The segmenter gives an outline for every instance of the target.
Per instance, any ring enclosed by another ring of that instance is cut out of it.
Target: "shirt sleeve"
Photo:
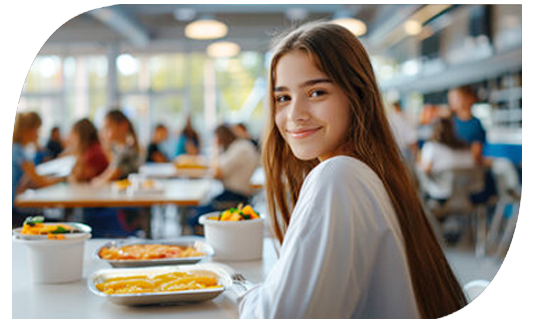
[[[425,143],[421,151],[420,162],[422,166],[426,166],[427,164],[432,163],[434,154],[434,145],[430,142],[426,142],[428,143]]]
[[[285,236],[281,252],[281,256],[263,283],[245,294],[239,301],[240,318],[349,318],[360,304],[361,298],[366,292],[367,280],[376,247],[374,232],[370,231],[376,224],[364,219],[351,217],[366,212],[368,195],[357,201],[358,194],[348,183],[349,176],[327,169],[319,171],[316,176],[306,180],[299,200],[292,215],[292,220]],[[365,266],[360,271],[356,269],[357,260]],[[357,247],[357,236],[366,244]]]

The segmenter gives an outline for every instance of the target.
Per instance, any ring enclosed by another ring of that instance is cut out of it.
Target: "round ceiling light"
[[[185,33],[186,37],[193,39],[202,40],[209,40],[214,39],[221,38],[227,35],[228,31],[227,26],[223,23],[213,19],[199,19],[187,25],[185,29]]]
[[[404,24],[404,30],[408,35],[415,36],[421,33],[422,29],[422,25],[419,21],[415,20],[407,20]]]
[[[362,21],[358,19],[354,18],[338,18],[331,21],[334,23],[346,28],[351,31],[354,35],[358,37],[363,35],[366,34],[367,30],[367,25]]]
[[[220,42],[214,42],[208,46],[206,51],[208,56],[215,58],[226,58],[233,57],[239,54],[241,50],[239,45],[233,42],[222,41]]]

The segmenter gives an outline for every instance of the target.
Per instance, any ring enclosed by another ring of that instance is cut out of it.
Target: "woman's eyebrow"
[[[306,81],[300,84],[300,88],[305,88],[303,87],[312,86],[321,83],[332,83],[332,80],[324,78],[320,78],[322,79],[315,79]],[[289,90],[289,88],[285,86],[274,87],[274,92],[287,91]]]

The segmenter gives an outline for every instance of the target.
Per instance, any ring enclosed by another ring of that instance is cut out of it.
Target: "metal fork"
[[[249,290],[253,287],[254,287],[254,284],[248,281],[243,275],[239,273],[236,273],[232,275],[232,277],[233,283],[242,288],[244,292],[248,291]]]

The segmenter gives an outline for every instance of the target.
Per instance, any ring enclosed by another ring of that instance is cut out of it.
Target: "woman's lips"
[[[321,129],[321,127],[315,127],[317,128],[313,128],[294,130],[289,130],[287,131],[290,136],[295,139],[302,139],[308,137]]]

